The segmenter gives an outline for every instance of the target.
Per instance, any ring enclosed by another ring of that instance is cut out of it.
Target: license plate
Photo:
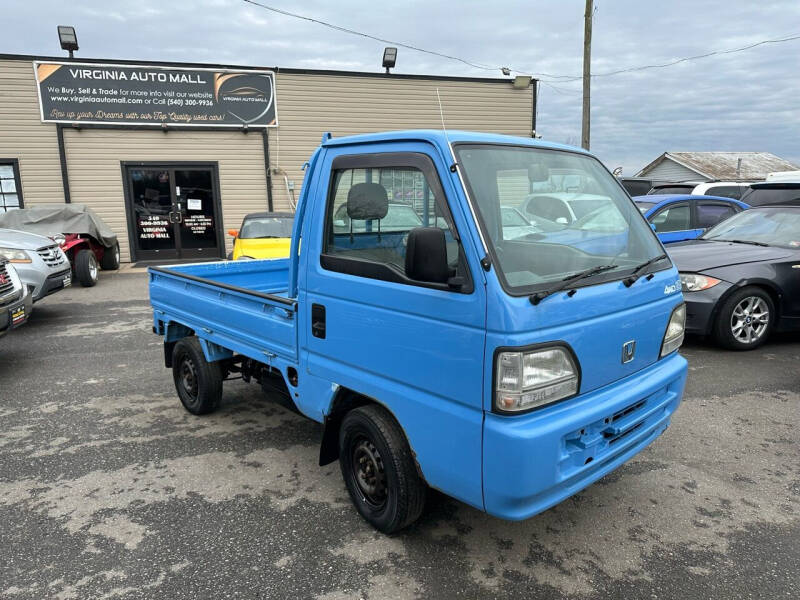
[[[9,310],[10,318],[12,327],[22,324],[26,319],[26,314],[24,306],[20,306],[16,308]]]
[[[63,287],[69,287],[71,284],[71,275],[68,275],[64,277],[63,282]]]

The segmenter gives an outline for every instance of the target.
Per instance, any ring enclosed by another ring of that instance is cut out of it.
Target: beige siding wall
[[[42,125],[40,118],[37,93],[31,61],[15,61],[1,60],[0,65],[0,158],[18,158],[24,203],[28,205],[45,202],[63,202],[63,191],[57,142],[56,125]]]
[[[129,252],[121,164],[125,161],[186,161],[218,162],[222,211],[222,225],[226,228],[238,228],[245,213],[267,210],[267,197],[262,136],[256,131],[246,135],[238,131],[206,132],[171,130],[166,134],[161,131],[86,129],[77,131],[65,130],[65,144],[67,155],[71,197],[73,202],[81,202],[92,206],[118,235],[124,262],[129,260]],[[226,235],[226,251],[230,249],[230,238]]]
[[[279,128],[270,131],[271,163],[285,171],[289,180],[295,181],[295,198],[299,192],[303,175],[301,168],[321,139],[322,133],[329,131],[336,137],[369,132],[405,129],[441,129],[441,120],[436,92],[439,88],[447,128],[515,135],[528,137],[531,133],[532,90],[514,90],[510,83],[342,76],[307,74],[287,74],[278,72],[276,84]],[[272,184],[277,207],[288,207],[288,195],[282,175],[276,175]]]
[[[299,196],[303,175],[301,167],[319,143],[323,132],[329,131],[336,137],[359,133],[414,128],[441,128],[436,91],[438,87],[448,128],[530,136],[532,90],[515,90],[509,83],[349,76],[343,75],[278,73],[276,84],[279,128],[269,130],[271,164],[280,171],[273,174],[273,191],[276,211],[288,209],[290,196],[283,175],[295,184],[294,197]],[[216,131],[163,131],[66,129],[65,142],[72,201],[90,204],[119,236],[124,260],[130,260],[121,167],[122,161],[210,161],[218,163],[224,228],[236,228],[245,213],[267,209],[267,197],[262,140],[260,132]],[[0,157],[19,158],[25,205],[63,200],[55,124],[41,124],[32,66],[29,60],[0,60]]]

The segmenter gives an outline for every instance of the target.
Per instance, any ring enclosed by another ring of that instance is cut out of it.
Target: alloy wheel
[[[770,319],[769,307],[763,298],[756,296],[748,296],[740,301],[733,310],[730,323],[732,334],[737,341],[746,344],[751,344],[761,339],[767,330]]]

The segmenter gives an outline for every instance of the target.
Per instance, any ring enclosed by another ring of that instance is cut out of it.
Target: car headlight
[[[28,254],[23,250],[11,248],[6,248],[0,247],[0,256],[5,257],[9,262],[14,263],[30,263],[33,261]]]
[[[709,276],[691,273],[680,273],[680,278],[682,290],[684,292],[690,292],[699,291],[711,288],[720,283],[720,280]]]
[[[672,312],[663,340],[660,356],[663,357],[679,348],[683,343],[685,334],[686,304],[680,304]]]
[[[571,352],[565,346],[553,346],[527,352],[499,352],[496,357],[495,407],[498,412],[511,413],[527,411],[577,394],[579,382],[577,366]]]
[[[65,236],[62,233],[58,233],[51,236],[50,237],[54,242],[60,246],[64,244],[66,240]]]

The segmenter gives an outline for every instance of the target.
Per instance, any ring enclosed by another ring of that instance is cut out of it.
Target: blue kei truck
[[[155,334],[163,336],[165,365],[172,369],[177,393],[187,411],[201,416],[219,406],[226,377],[255,381],[292,409],[323,425],[319,465],[339,460],[345,484],[359,513],[377,529],[390,534],[414,522],[422,512],[428,485],[499,518],[519,521],[546,510],[614,470],[655,440],[666,428],[681,399],[688,365],[677,351],[684,338],[685,310],[678,273],[651,228],[620,184],[593,155],[578,149],[529,139],[467,132],[407,131],[333,138],[327,133],[306,166],[288,259],[232,261],[149,268]],[[591,191],[598,217],[586,221],[594,247],[576,226],[536,218],[526,227],[504,227],[503,207],[518,207],[533,193],[559,195],[562,181]]]

